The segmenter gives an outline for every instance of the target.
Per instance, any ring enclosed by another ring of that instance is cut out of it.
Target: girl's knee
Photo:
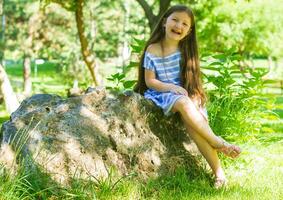
[[[181,111],[187,109],[190,105],[191,103],[192,105],[192,100],[188,97],[186,96],[182,96],[184,97],[179,98],[175,103],[173,107],[173,110],[176,111]]]

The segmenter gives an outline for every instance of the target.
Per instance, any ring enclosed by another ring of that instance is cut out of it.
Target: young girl
[[[145,96],[145,98],[152,100],[155,104],[163,109],[166,116],[172,113],[179,112],[189,135],[194,141],[209,164],[215,176],[215,187],[218,188],[226,185],[226,179],[218,157],[217,152],[221,152],[230,157],[235,158],[240,154],[240,148],[234,145],[228,143],[221,138],[216,136],[211,129],[208,123],[207,115],[204,107],[206,99],[204,91],[201,82],[197,43],[194,16],[192,12],[188,7],[181,5],[176,5],[166,11],[153,31],[142,55],[139,70],[138,82],[134,90]]]

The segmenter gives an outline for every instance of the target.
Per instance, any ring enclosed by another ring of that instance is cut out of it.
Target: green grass
[[[45,62],[44,64],[38,65],[37,66],[37,72],[35,72],[35,66],[33,63],[31,66],[31,76],[33,91],[33,93],[53,93],[58,94],[63,96],[67,96],[66,95],[67,86],[62,79],[62,77],[59,70],[58,64],[50,62]],[[8,75],[12,85],[15,92],[17,92],[21,93],[23,89],[23,69],[22,64],[11,64],[6,66],[6,71]]]
[[[42,172],[29,172],[21,173],[15,177],[7,177],[0,175],[1,184],[0,189],[2,191],[0,195],[1,199],[20,199],[24,197],[32,199],[96,199],[122,199],[149,199],[153,200],[182,199],[193,199],[214,200],[227,199],[236,200],[243,199],[256,200],[260,199],[273,200],[282,199],[283,195],[283,173],[282,169],[283,163],[283,147],[282,142],[278,142],[266,145],[253,143],[242,145],[244,150],[242,156],[236,161],[224,160],[226,172],[229,179],[229,185],[226,189],[216,190],[212,188],[210,179],[201,176],[197,178],[192,179],[184,169],[179,169],[173,174],[144,182],[139,181],[132,179],[125,179],[112,188],[112,184],[105,182],[100,184],[79,180],[73,180],[70,187],[60,187],[51,180],[48,175]]]
[[[216,190],[210,187],[210,181],[202,178],[192,180],[187,175],[185,171],[181,169],[173,176],[162,177],[156,180],[152,180],[145,184],[137,184],[123,183],[126,185],[130,185],[135,194],[141,199],[151,199],[162,200],[173,199],[177,200],[182,199],[195,199],[212,200],[229,199],[233,200],[246,199],[252,200],[265,199],[281,199],[283,196],[283,184],[282,180],[283,176],[282,168],[283,160],[283,148],[282,143],[278,143],[265,146],[258,144],[248,144],[242,145],[244,152],[240,159],[236,161],[226,161],[226,170],[229,180],[229,185],[226,189]],[[109,193],[104,199],[131,199],[130,191],[123,190],[124,186],[120,185],[113,193]]]

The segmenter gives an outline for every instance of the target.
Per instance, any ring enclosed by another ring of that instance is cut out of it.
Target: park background
[[[137,63],[144,44],[162,13],[171,5],[184,4],[192,8],[195,15],[203,78],[210,100],[208,107],[211,125],[216,132],[226,132],[222,136],[229,140],[240,144],[244,151],[242,156],[236,161],[223,158],[228,178],[231,180],[231,186],[227,190],[215,191],[204,179],[187,180],[183,168],[170,176],[152,180],[146,183],[137,182],[133,179],[125,179],[117,184],[107,180],[90,185],[83,182],[78,182],[67,188],[54,188],[44,181],[44,175],[40,176],[27,172],[15,177],[9,176],[1,169],[0,182],[1,199],[107,199],[282,199],[283,177],[283,148],[282,144],[283,124],[283,13],[283,2],[279,0],[161,0],[47,0],[38,1],[26,0],[1,0],[0,11],[1,22],[0,43],[0,74],[1,94],[0,117],[1,123],[8,120],[11,113],[15,110],[22,100],[34,94],[43,93],[57,94],[66,97],[72,92],[79,93],[90,86],[103,86],[115,93],[121,93],[132,88],[137,77]]]

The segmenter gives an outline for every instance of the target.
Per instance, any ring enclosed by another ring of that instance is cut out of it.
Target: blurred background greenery
[[[103,85],[112,90],[120,92],[126,89],[131,89],[137,77],[137,63],[144,44],[159,17],[170,5],[179,4],[184,4],[192,8],[195,14],[203,77],[210,101],[208,105],[211,123],[214,128],[229,135],[233,132],[257,132],[261,131],[261,124],[254,117],[269,118],[271,113],[267,114],[266,109],[276,110],[273,103],[283,93],[283,71],[282,67],[283,49],[283,14],[283,4],[281,0],[266,1],[262,0],[228,0],[224,1],[218,0],[147,0],[118,0],[114,1],[108,0],[62,0],[1,0],[1,12],[0,59],[4,70],[7,74],[18,102],[35,93],[55,93],[66,97],[70,88],[85,89],[89,86]],[[3,120],[9,116],[8,102],[15,102],[7,100],[6,89],[2,85],[3,101],[6,106],[6,112],[2,106]]]
[[[99,79],[99,84],[108,85],[107,77],[116,72],[122,72],[125,66],[131,61],[136,61],[136,54],[132,53],[131,47],[134,43],[134,39],[145,40],[150,36],[150,23],[154,23],[155,18],[151,19],[147,17],[143,8],[149,9],[148,14],[158,17],[161,8],[168,6],[166,2],[173,4],[182,3],[191,7],[194,11],[196,16],[199,46],[201,55],[224,52],[232,48],[243,57],[244,64],[253,67],[265,67],[271,69],[267,78],[282,79],[283,75],[282,68],[283,47],[282,43],[283,31],[282,1],[278,0],[269,1],[257,0],[244,1],[222,0],[159,1],[101,0],[83,1],[83,16],[84,34],[87,40],[87,46],[94,58]],[[92,80],[88,69],[83,61],[76,19],[76,1],[69,0],[65,1],[55,0],[34,1],[30,0],[2,0],[3,11],[2,15],[1,42],[1,60],[6,69],[15,91],[19,93],[23,92],[23,59],[30,59],[31,67],[39,70],[37,75],[35,69],[31,69],[32,87],[32,93],[51,91],[66,95],[65,89],[72,86],[75,79],[82,88],[91,84]],[[43,59],[45,63],[35,65],[36,59]],[[136,69],[127,76],[135,77]],[[55,85],[61,85],[64,89],[58,89]],[[142,2],[145,2],[146,6],[142,7]]]

